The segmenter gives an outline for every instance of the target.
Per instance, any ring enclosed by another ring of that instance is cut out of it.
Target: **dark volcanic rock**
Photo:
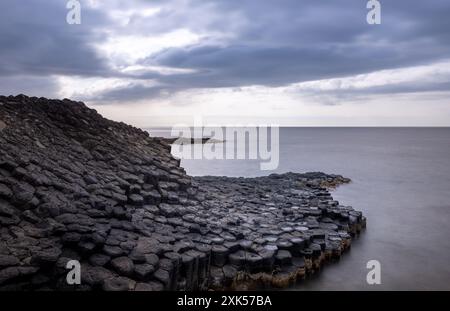
[[[281,286],[318,270],[327,259],[338,258],[350,245],[352,237],[358,234],[365,225],[365,219],[361,213],[332,199],[327,189],[349,181],[341,176],[313,173],[300,174],[290,173],[255,178],[189,177],[170,153],[170,145],[163,139],[151,137],[142,130],[106,119],[82,103],[68,100],[52,100],[21,96],[0,97],[0,289],[91,290],[198,290],[234,288],[247,280],[266,286]],[[66,284],[66,263],[77,259],[81,265],[81,285]]]
[[[51,264],[55,263],[58,259],[62,252],[59,248],[55,247],[54,247],[46,249],[42,250],[41,250],[37,252],[32,256],[31,261],[33,264],[40,265]]]
[[[135,273],[138,278],[142,280],[146,280],[147,279],[152,275],[155,270],[154,266],[149,264],[137,264],[139,265],[135,265],[134,270]]]
[[[122,277],[111,277],[113,278],[106,279],[103,284],[103,290],[108,291],[125,291],[134,290],[135,286],[136,286],[136,282],[128,278]]]
[[[94,254],[89,258],[89,262],[94,266],[104,266],[112,259],[108,256],[103,254]]]
[[[121,275],[127,276],[131,276],[134,270],[134,265],[131,259],[130,259],[126,257],[120,257],[116,258],[111,261],[111,265],[114,269],[115,271]]]

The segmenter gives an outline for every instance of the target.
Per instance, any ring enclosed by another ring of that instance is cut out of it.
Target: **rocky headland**
[[[163,139],[150,137],[148,133],[128,125],[106,119],[80,102],[20,96],[0,97],[0,290],[202,290],[249,289],[286,287],[319,271],[326,262],[338,259],[350,247],[352,239],[365,227],[365,218],[359,212],[334,200],[327,189],[349,181],[341,176],[313,173],[300,174],[292,173],[255,178],[189,177],[170,153],[170,145]],[[81,285],[67,284],[67,261],[76,260],[81,263]]]

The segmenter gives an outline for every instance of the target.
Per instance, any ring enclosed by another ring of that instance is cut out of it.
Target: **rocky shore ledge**
[[[0,290],[199,290],[248,289],[286,287],[320,270],[324,263],[339,258],[350,246],[352,238],[365,227],[365,219],[361,213],[334,200],[327,189],[349,181],[343,177],[318,173],[272,175],[258,178],[189,177],[170,153],[170,145],[162,139],[149,137],[148,133],[125,124],[108,120],[79,102],[20,96],[0,97]],[[68,285],[66,279],[68,271],[66,265],[71,259],[81,262],[81,285]]]

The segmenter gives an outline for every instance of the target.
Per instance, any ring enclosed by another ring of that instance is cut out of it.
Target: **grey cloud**
[[[389,84],[355,88],[350,87],[326,89],[304,88],[290,92],[304,96],[308,96],[312,98],[317,102],[328,105],[337,105],[342,101],[358,99],[362,100],[370,96],[385,95],[407,94],[422,93],[437,93],[442,92],[446,94],[450,94],[450,76],[446,75],[435,81],[412,81],[393,83]]]
[[[367,51],[362,53],[354,47],[340,48],[335,47],[313,48],[272,48],[245,46],[237,46],[221,47],[213,46],[171,49],[153,57],[149,62],[171,67],[196,69],[197,73],[165,76],[160,76],[160,81],[169,84],[176,83],[180,87],[225,87],[251,85],[281,86],[291,83],[346,76],[384,69],[397,68],[421,63],[434,56],[427,52],[417,53],[411,52],[409,58],[405,58],[403,53],[396,49],[380,49]]]
[[[210,1],[198,0],[109,1],[96,10],[83,6],[83,25],[70,26],[65,23],[65,1],[52,0],[46,1],[30,0],[26,2],[7,0],[0,3],[0,76],[29,75],[49,79],[55,74],[86,76],[125,76],[108,68],[106,61],[97,54],[92,45],[105,39],[98,30],[108,29],[112,35],[146,35],[166,33],[183,28],[205,36],[198,45],[182,48],[172,48],[147,57],[137,64],[195,69],[195,73],[163,75],[153,72],[132,78],[144,80],[156,80],[162,86],[148,87],[138,83],[130,83],[128,87],[114,89],[101,94],[98,99],[105,100],[133,100],[158,97],[168,92],[197,88],[237,87],[251,85],[280,86],[298,82],[329,78],[342,77],[381,70],[433,63],[450,57],[450,3],[446,0],[434,0],[432,5],[422,0],[382,1],[382,25],[372,26],[366,24],[366,1],[356,0],[337,1],[281,0],[274,1],[246,0],[239,1],[221,0]],[[161,7],[160,11],[155,15],[145,17],[139,14],[132,16],[129,25],[120,25],[106,17],[109,9],[125,11],[129,8],[139,8],[138,12],[145,7]],[[429,90],[441,87],[439,83],[433,84],[409,84],[406,91]],[[390,88],[385,88],[377,92],[387,92]],[[398,91],[391,87],[391,92]]]
[[[379,70],[399,68],[433,63],[448,58],[450,54],[449,27],[450,4],[446,1],[437,1],[434,7],[422,1],[406,1],[382,2],[383,25],[375,26],[366,25],[365,16],[367,12],[364,1],[326,2],[289,0],[277,1],[214,1],[206,6],[203,1],[189,1],[189,8],[181,12],[168,5],[173,10],[163,11],[160,17],[165,19],[152,18],[152,23],[157,23],[175,28],[184,26],[183,21],[188,26],[198,30],[199,25],[208,25],[210,31],[226,32],[230,29],[239,30],[224,44],[210,45],[206,42],[198,45],[184,48],[172,48],[149,57],[142,62],[146,64],[195,69],[196,74],[178,74],[159,77],[160,82],[177,89],[230,87],[250,85],[278,86],[298,82],[346,76],[371,72]],[[213,17],[200,14],[204,12],[223,12]],[[205,16],[206,21],[194,22],[200,16]],[[238,26],[229,23],[232,19]]]
[[[174,93],[180,90],[169,86],[168,87],[160,86],[147,86],[136,83],[130,83],[129,85],[115,88],[104,92],[98,96],[94,98],[84,98],[80,97],[79,100],[92,100],[98,105],[109,103],[112,101],[119,102],[130,102],[141,99],[146,98],[152,98],[168,96],[170,94]]]
[[[389,94],[409,94],[413,93],[436,92],[450,92],[450,78],[448,81],[436,82],[424,82],[420,81],[416,82],[407,82],[388,85],[367,87],[368,88],[354,89],[343,89],[330,91],[320,92],[323,93],[329,93],[343,96],[366,95]]]
[[[30,0],[25,2],[7,0],[0,2],[0,75],[6,76],[19,75],[37,75],[42,77],[57,74],[90,76],[107,74],[108,70],[107,65],[96,53],[91,44],[102,39],[94,34],[92,26],[98,27],[107,24],[107,20],[102,13],[82,7],[82,25],[67,25],[66,20],[66,15],[68,11],[65,6],[67,2],[54,0],[46,1]]]
[[[12,95],[16,95],[25,93],[30,96],[45,97],[57,97],[59,86],[54,79],[48,78],[37,77],[29,76],[23,76],[20,75],[16,76],[0,76],[0,86],[2,94]]]

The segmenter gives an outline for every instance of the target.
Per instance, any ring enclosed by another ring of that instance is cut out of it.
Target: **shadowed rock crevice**
[[[325,261],[340,257],[342,252],[350,246],[351,240],[365,225],[365,219],[360,213],[333,200],[326,188],[348,181],[343,177],[318,173],[273,175],[257,178],[189,177],[170,153],[170,145],[162,139],[149,137],[148,133],[128,125],[108,120],[79,102],[20,96],[0,98],[0,290],[155,290],[240,289],[287,286],[311,273],[318,271]],[[74,286],[66,283],[68,260],[78,260],[81,264],[81,284]]]

